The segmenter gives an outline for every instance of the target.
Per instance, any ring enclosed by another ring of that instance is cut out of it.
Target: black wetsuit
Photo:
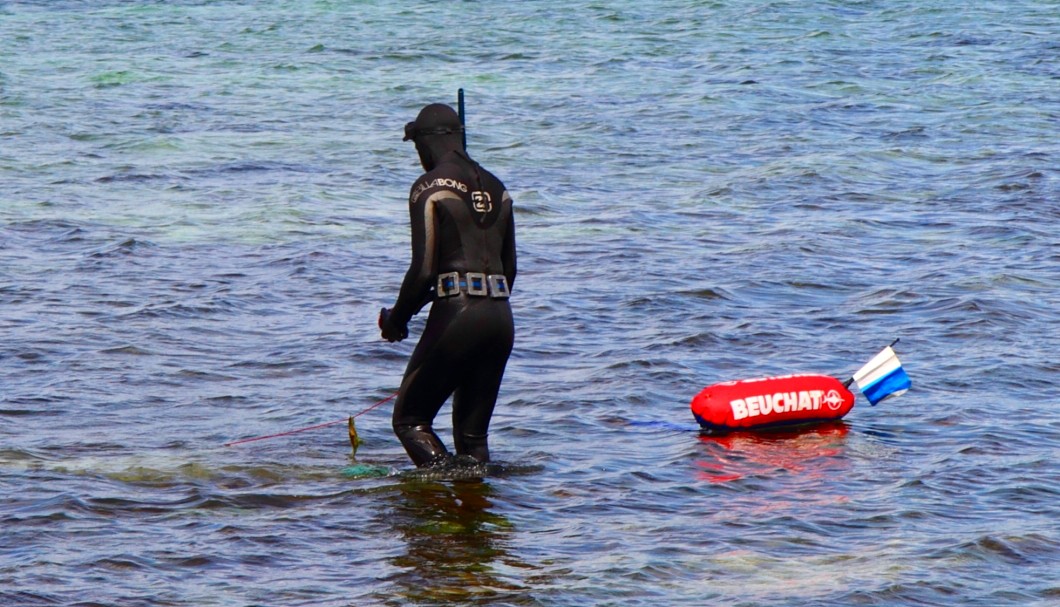
[[[434,167],[415,182],[410,191],[412,261],[388,321],[403,332],[410,318],[427,303],[433,301],[424,332],[408,364],[393,412],[393,428],[416,466],[429,465],[448,457],[446,449],[432,429],[432,422],[446,400],[452,395],[455,452],[483,462],[490,460],[487,442],[488,428],[514,338],[514,328],[509,299],[486,294],[468,295],[466,287],[447,297],[436,291],[440,277],[457,271],[459,282],[467,282],[467,273],[493,276],[490,288],[500,285],[502,275],[509,291],[516,278],[516,252],[512,202],[502,182],[459,150],[445,153]]]

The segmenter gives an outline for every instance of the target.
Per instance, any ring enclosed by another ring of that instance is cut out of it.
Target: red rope
[[[291,435],[302,432],[348,422],[348,418],[338,420],[314,425],[284,432],[232,441],[224,444],[227,447],[250,442]],[[398,393],[396,392],[379,401],[351,417],[356,418],[389,401],[396,397]]]

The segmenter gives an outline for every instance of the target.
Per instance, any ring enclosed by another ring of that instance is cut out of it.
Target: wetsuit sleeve
[[[515,234],[514,208],[508,214],[508,223],[502,251],[502,260],[506,278],[509,288],[509,292],[513,288],[517,272],[517,260]],[[506,190],[503,196],[511,209],[511,199]]]
[[[419,312],[431,299],[431,288],[437,273],[437,261],[436,236],[438,228],[434,202],[421,194],[417,199],[410,202],[410,211],[412,258],[409,268],[404,277],[397,301],[391,312],[391,319],[396,326],[404,327],[412,316]]]

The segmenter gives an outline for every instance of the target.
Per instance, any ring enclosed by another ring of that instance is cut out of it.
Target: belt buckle
[[[478,296],[482,297],[487,296],[489,289],[485,273],[469,272],[465,274],[467,283],[466,290],[467,294],[471,296]]]
[[[502,299],[506,299],[510,297],[510,293],[505,274],[490,274],[487,279],[489,286],[490,296],[493,298]]]
[[[439,274],[437,282],[437,295],[440,297],[449,297],[460,293],[459,272],[449,272],[444,274]]]

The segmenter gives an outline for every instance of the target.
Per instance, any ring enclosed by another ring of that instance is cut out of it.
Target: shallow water
[[[1060,601],[1057,376],[1060,345],[1060,143],[1060,15],[1054,2],[688,2],[386,3],[291,0],[267,2],[10,2],[0,6],[0,552],[0,602],[6,605],[985,605],[1052,605]],[[453,101],[458,87],[467,90],[470,152],[507,182],[518,207],[520,271],[513,300],[518,338],[490,435],[501,473],[478,478],[416,478],[390,429],[386,405],[357,418],[363,444],[353,458],[343,425],[230,447],[225,442],[344,419],[393,394],[415,340],[392,346],[378,338],[374,315],[394,297],[409,257],[404,199],[419,166],[400,129],[428,101]],[[718,381],[794,371],[848,375],[895,337],[914,389],[872,408],[861,398],[843,423],[766,435],[699,436],[687,404],[700,387]]]

